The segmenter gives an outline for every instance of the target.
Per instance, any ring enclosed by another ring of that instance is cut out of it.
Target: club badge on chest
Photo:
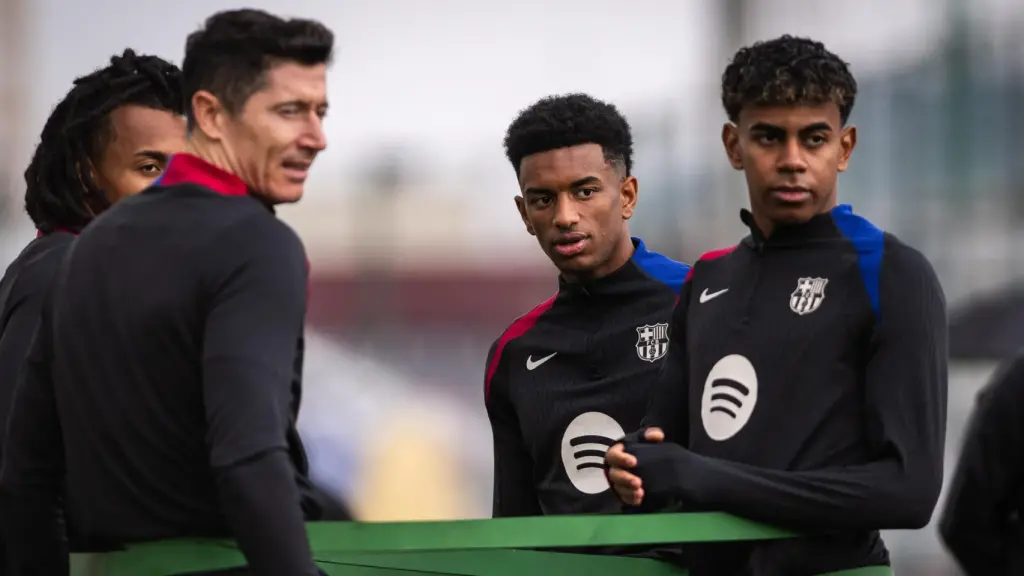
[[[664,357],[668,351],[669,345],[669,325],[666,323],[657,323],[659,324],[641,326],[636,328],[638,339],[635,346],[638,355],[641,360],[652,363]]]
[[[819,309],[825,298],[825,291],[829,280],[825,278],[815,277],[805,277],[798,279],[796,288],[790,298],[790,307],[793,312],[802,316],[812,313]]]

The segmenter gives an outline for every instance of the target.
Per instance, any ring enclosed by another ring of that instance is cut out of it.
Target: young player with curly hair
[[[606,460],[616,493],[628,504],[654,510],[672,502],[689,509],[718,510],[805,532],[806,536],[785,540],[694,547],[689,557],[694,575],[806,575],[890,563],[878,530],[921,528],[928,523],[942,486],[947,376],[946,313],[943,291],[929,262],[918,252],[837,202],[837,176],[846,168],[856,142],[856,129],[848,123],[858,88],[847,64],[816,41],[785,36],[739,50],[722,77],[722,101],[729,120],[721,134],[729,162],[746,176],[751,206],[741,216],[751,232],[734,247],[705,254],[694,266],[672,318],[671,341],[665,368],[642,427],[609,450]]]
[[[521,194],[514,199],[527,232],[536,239],[560,273],[557,294],[511,324],[494,343],[487,358],[485,400],[494,438],[494,517],[552,514],[607,513],[622,510],[603,472],[603,453],[614,440],[639,424],[647,404],[646,388],[654,381],[668,347],[668,325],[675,299],[690,267],[648,250],[639,238],[630,237],[628,222],[637,206],[638,182],[632,171],[632,138],[629,124],[614,106],[579,93],[545,98],[523,111],[509,127],[505,140],[506,155],[516,173]]]

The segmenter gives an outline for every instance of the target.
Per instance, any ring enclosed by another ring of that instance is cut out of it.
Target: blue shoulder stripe
[[[690,266],[684,263],[678,262],[658,253],[648,251],[640,238],[633,238],[636,245],[633,257],[634,263],[648,275],[656,280],[665,284],[678,294],[690,270]]]
[[[884,232],[862,217],[853,213],[851,205],[845,204],[838,206],[831,211],[834,222],[839,230],[853,245],[857,253],[859,267],[864,285],[873,310],[877,318],[880,311],[880,270],[882,262],[884,246]]]

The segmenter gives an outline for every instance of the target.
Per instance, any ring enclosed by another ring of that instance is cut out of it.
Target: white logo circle
[[[604,473],[604,455],[614,442],[626,435],[620,425],[611,417],[599,412],[587,412],[578,416],[570,423],[565,432],[561,444],[561,455],[568,478],[577,489],[586,494],[598,494],[611,488]]]
[[[703,393],[701,415],[706,433],[712,440],[723,441],[734,436],[747,424],[754,410],[757,401],[758,383],[755,369],[748,359],[741,355],[733,354],[723,358],[714,365],[706,379]]]

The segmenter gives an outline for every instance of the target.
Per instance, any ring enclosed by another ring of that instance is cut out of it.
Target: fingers
[[[653,442],[658,443],[664,441],[665,437],[663,430],[657,427],[652,427],[645,430],[645,440],[649,442]]]
[[[630,469],[636,466],[636,458],[624,451],[624,447],[622,443],[617,443],[610,448],[606,453],[605,458],[605,462],[609,467],[616,468]]]
[[[642,502],[643,496],[642,484],[640,478],[626,470],[636,467],[636,458],[624,451],[623,443],[616,443],[606,452],[605,461],[609,468],[608,473],[608,480],[617,496],[620,500],[629,505],[638,506]]]
[[[621,487],[624,489],[629,489],[633,490],[641,488],[642,483],[639,477],[625,470],[618,468],[611,468],[608,475],[609,480],[613,485]]]
[[[610,482],[618,498],[625,503],[630,505],[637,506],[641,503],[644,495],[640,479],[636,476],[622,469],[614,468],[609,471],[608,477]]]

